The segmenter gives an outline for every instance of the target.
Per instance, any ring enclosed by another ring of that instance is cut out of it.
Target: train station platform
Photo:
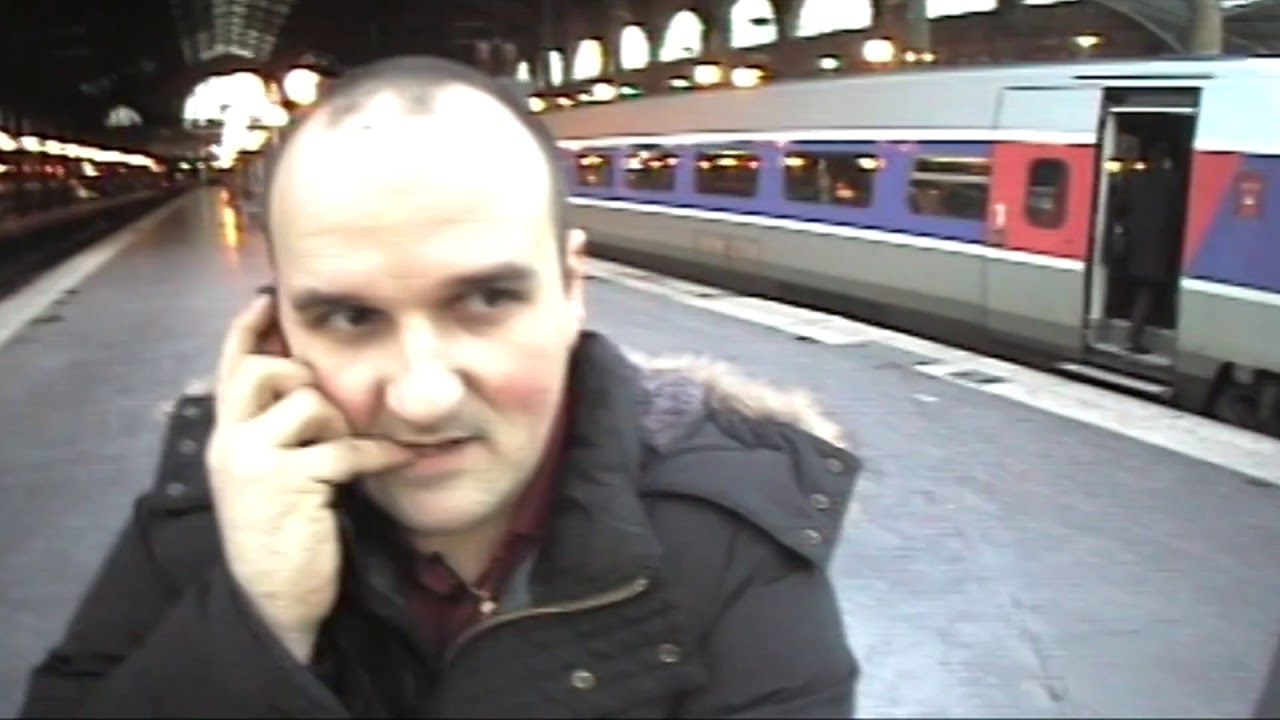
[[[1280,631],[1280,443],[1141,401],[871,327],[597,261],[589,289],[590,324],[637,350],[711,353],[767,380],[808,387],[849,431],[867,465],[832,573],[841,597],[846,630],[864,668],[857,713],[862,717],[1242,717],[1251,713]],[[188,386],[211,375],[226,323],[267,276],[261,242],[242,232],[216,189],[188,193],[0,305],[0,618],[0,712],[14,712],[30,667],[54,640],[136,497],[153,479],[167,404]]]

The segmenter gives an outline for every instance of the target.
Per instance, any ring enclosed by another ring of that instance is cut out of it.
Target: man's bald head
[[[512,147],[511,142],[534,151],[508,154],[510,162],[538,162],[554,231],[557,238],[564,238],[564,190],[558,166],[555,141],[543,124],[527,112],[517,88],[468,66],[445,59],[425,56],[405,56],[379,61],[349,72],[326,90],[321,100],[306,117],[286,130],[268,162],[266,181],[268,236],[273,234],[273,206],[280,187],[298,172],[324,172],[323,163],[310,162],[327,153],[334,157],[366,152],[365,161],[381,164],[394,172],[397,164],[443,151],[453,157],[437,156],[442,160],[461,161],[453,149],[472,156],[475,162],[492,162],[484,151],[488,147]],[[507,182],[503,166],[489,168],[495,184]],[[513,188],[520,194],[535,192],[538,187]]]

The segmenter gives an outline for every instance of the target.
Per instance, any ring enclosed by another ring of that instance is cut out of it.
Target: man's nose
[[[392,378],[388,380],[386,402],[389,410],[404,420],[419,426],[429,426],[448,417],[462,401],[465,393],[464,384],[443,346],[430,332],[420,331],[406,334],[402,339],[402,362]]]

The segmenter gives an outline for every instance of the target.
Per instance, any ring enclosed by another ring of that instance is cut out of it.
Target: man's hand
[[[358,475],[388,470],[413,460],[411,452],[389,442],[351,437],[345,417],[315,388],[313,372],[292,358],[261,354],[274,326],[273,299],[262,297],[235,318],[224,342],[216,378],[216,421],[205,456],[224,552],[231,573],[268,625],[301,663],[309,660],[319,626],[334,607],[337,595],[341,555],[337,518],[330,504],[335,484],[348,482]]]

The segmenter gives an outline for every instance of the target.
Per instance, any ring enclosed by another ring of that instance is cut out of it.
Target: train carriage
[[[949,69],[787,82],[749,89],[719,89],[586,106],[549,113],[544,119],[559,141],[570,191],[572,221],[588,230],[596,252],[786,295],[814,298],[899,326],[975,345],[1016,349],[1071,371],[1224,416],[1246,425],[1280,427],[1280,239],[1274,230],[1280,167],[1280,58],[1188,58]],[[1157,289],[1145,349],[1127,344],[1136,286],[1107,260],[1115,238],[1117,195],[1134,174],[1147,171],[1146,159],[1155,144],[1169,151],[1176,187],[1170,199],[1169,267]]]

